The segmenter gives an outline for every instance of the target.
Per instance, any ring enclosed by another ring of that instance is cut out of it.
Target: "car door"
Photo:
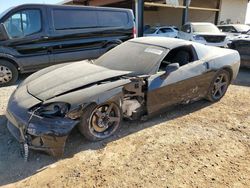
[[[147,107],[149,114],[156,112],[162,109],[175,104],[186,103],[190,102],[191,100],[195,100],[205,96],[211,80],[213,75],[212,73],[208,72],[208,67],[207,63],[202,60],[196,59],[194,61],[182,66],[177,70],[172,72],[167,76],[164,71],[159,72],[149,77],[148,82]]]
[[[21,65],[21,72],[28,72],[38,70],[45,67],[50,65],[51,61],[47,47],[48,45],[45,22],[46,18],[45,9],[42,7],[33,7],[26,9],[17,10],[9,15],[8,15],[3,23],[9,36],[9,40],[8,40],[3,44],[6,54],[9,54],[15,57]]]

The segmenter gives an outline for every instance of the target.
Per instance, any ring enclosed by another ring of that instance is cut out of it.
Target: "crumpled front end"
[[[8,121],[7,127],[14,137],[23,145],[24,145],[30,149],[40,150],[48,153],[53,156],[58,157],[62,156],[64,152],[64,148],[66,140],[69,134],[78,122],[79,121],[72,120],[68,118],[62,117],[42,117],[34,113],[31,109],[35,106],[38,106],[43,102],[29,94],[25,86],[18,88],[12,95],[9,101],[6,114]]]

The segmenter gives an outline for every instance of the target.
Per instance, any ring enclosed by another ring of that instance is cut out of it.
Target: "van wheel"
[[[4,60],[0,60],[0,87],[8,86],[13,84],[16,83],[16,82],[18,78],[18,71],[16,67],[11,63],[8,61]]]

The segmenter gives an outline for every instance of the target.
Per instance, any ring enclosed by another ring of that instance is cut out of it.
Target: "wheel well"
[[[115,41],[110,41],[105,44],[105,48],[106,47],[110,45],[118,45],[122,43],[122,41],[120,40],[113,40]]]
[[[230,78],[230,83],[232,81],[233,73],[232,69],[228,67],[224,67],[223,70],[224,70],[228,72],[229,72]]]
[[[19,72],[20,70],[20,69],[17,63],[13,60],[8,58],[2,57],[0,57],[0,60],[4,60],[9,62],[13,64],[16,68]]]

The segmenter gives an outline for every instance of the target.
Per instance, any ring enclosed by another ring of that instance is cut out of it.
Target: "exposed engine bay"
[[[146,96],[145,91],[147,88],[147,84],[144,78],[134,78],[130,80],[132,81],[132,82],[124,87],[124,97],[122,103],[122,108],[123,116],[131,120],[135,120],[140,118],[143,113],[145,113],[146,100]]]

